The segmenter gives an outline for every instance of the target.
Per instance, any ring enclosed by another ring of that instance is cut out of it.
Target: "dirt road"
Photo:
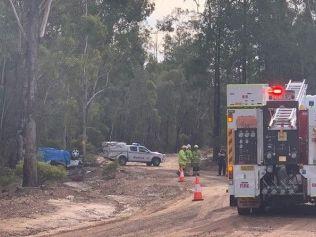
[[[192,192],[187,192],[181,199],[154,205],[153,210],[150,208],[146,208],[130,217],[122,220],[116,220],[97,226],[60,234],[58,236],[68,237],[77,236],[91,236],[95,237],[114,236],[295,236],[299,235],[304,236],[316,236],[316,209],[312,207],[297,208],[290,210],[279,210],[278,212],[265,214],[260,216],[252,216],[246,217],[238,215],[236,210],[228,206],[228,196],[226,193],[226,182],[225,178],[216,176],[214,171],[203,171],[201,177],[201,182],[204,186],[203,191],[204,202],[192,202]],[[176,162],[171,160],[161,168],[169,172],[173,172],[176,167]],[[193,178],[186,178],[186,183],[193,183]],[[184,185],[179,182],[178,186]]]

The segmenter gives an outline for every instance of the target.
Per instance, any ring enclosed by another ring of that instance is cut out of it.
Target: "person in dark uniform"
[[[222,175],[225,176],[226,174],[226,152],[223,147],[221,147],[220,152],[218,154],[218,176]]]

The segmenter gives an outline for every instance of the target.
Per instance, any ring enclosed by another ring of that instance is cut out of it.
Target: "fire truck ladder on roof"
[[[293,82],[290,80],[286,87],[286,90],[289,91],[294,91],[295,93],[295,100],[298,101],[298,105],[300,106],[301,105],[306,94],[307,87],[307,83],[306,85],[305,80],[301,82]]]
[[[296,108],[278,108],[272,118],[270,122],[269,127],[272,129],[282,129],[280,128],[291,129],[296,128]],[[289,82],[286,87],[287,92],[288,91],[294,91],[295,93],[295,101],[298,101],[298,106],[300,106],[303,101],[304,97],[306,93],[307,85],[304,80],[304,81],[300,82],[295,82],[289,81]]]
[[[287,129],[295,128],[296,126],[296,109],[294,108],[278,108],[272,118],[269,125],[270,128],[280,129],[281,128],[289,128]]]

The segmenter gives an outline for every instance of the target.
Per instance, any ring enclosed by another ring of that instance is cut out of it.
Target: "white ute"
[[[133,143],[132,145],[127,145],[126,143],[122,142],[103,142],[102,145],[103,153],[104,157],[108,158],[112,160],[118,160],[119,164],[122,165],[126,165],[127,162],[135,162],[146,163],[147,166],[158,166],[165,161],[165,155],[157,152],[153,152],[137,143]]]

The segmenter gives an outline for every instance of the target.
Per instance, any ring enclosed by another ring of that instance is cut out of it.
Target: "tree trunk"
[[[3,63],[1,77],[1,100],[2,104],[1,105],[2,109],[1,112],[0,129],[0,138],[2,142],[3,138],[4,133],[3,128],[4,130],[4,122],[6,107],[6,85],[5,81],[6,63],[6,59],[4,56]]]
[[[166,133],[166,137],[164,145],[164,149],[165,151],[169,151],[170,147],[169,146],[169,119],[170,121],[169,117],[170,116],[168,116],[166,124],[166,131],[165,129]]]
[[[87,83],[86,66],[84,61],[83,66],[83,79],[82,83],[83,87],[83,91],[84,95],[83,96],[82,115],[82,127],[83,131],[82,138],[82,143],[83,159],[85,159],[86,155],[87,132],[87,121],[88,101],[88,88]],[[86,36],[85,39],[85,44],[83,53],[83,57],[82,57],[85,62],[86,58],[88,45],[88,36]],[[87,0],[85,0],[85,16],[89,15],[88,14],[88,4]]]
[[[246,36],[247,30],[247,0],[243,0],[243,14],[242,33],[242,37],[241,41],[242,49],[242,69],[241,84],[246,84],[247,82],[247,34]]]
[[[14,69],[15,82],[13,82],[17,85],[15,88],[13,96],[17,99],[14,105],[16,108],[15,114],[16,118],[16,155],[11,162],[12,166],[16,167],[15,166],[18,162],[23,160],[24,158],[23,125],[24,121],[23,117],[24,115],[23,111],[24,101],[24,85],[23,87],[24,82],[23,63],[22,42],[21,42],[20,43],[21,47],[20,45],[18,52],[15,56],[15,67],[14,65],[15,71]],[[21,41],[23,40],[20,36]]]
[[[67,110],[64,114],[64,123],[63,140],[63,148],[66,149],[67,149],[68,133],[68,113]],[[66,89],[67,90],[66,105],[66,111],[68,108],[69,101],[69,97],[70,91],[69,86],[68,84]]]
[[[88,101],[88,92],[87,79],[85,63],[84,62],[83,71],[83,91],[84,95],[83,95],[82,114],[82,129],[83,127],[82,142],[83,158],[84,160],[86,156],[86,152],[87,134],[87,123]],[[84,58],[87,53],[88,37],[86,37],[85,41]]]
[[[34,119],[34,113],[35,95],[36,83],[37,67],[39,40],[39,34],[38,36],[39,28],[39,8],[37,0],[29,0],[24,2],[24,11],[26,15],[25,26],[26,42],[25,47],[25,72],[27,87],[25,102],[24,107],[25,114],[24,115],[25,119],[24,136],[24,145],[25,151],[23,173],[23,186],[33,187],[38,185],[37,175],[36,146],[36,123]]]
[[[179,139],[181,127],[179,126],[177,126],[176,133],[175,149],[175,153],[176,151],[177,153],[180,146],[180,143]]]
[[[83,128],[83,135],[82,142],[83,158],[87,157],[86,156],[86,151],[87,135],[87,110],[85,104],[83,107],[83,122],[82,120],[83,126],[82,124]]]
[[[216,54],[215,57],[215,65],[214,96],[214,112],[213,116],[214,120],[213,134],[214,140],[214,144],[213,157],[217,156],[219,152],[220,146],[221,122],[220,100],[220,68],[221,46],[221,5],[219,5],[219,11],[217,21],[217,29],[215,50]]]

